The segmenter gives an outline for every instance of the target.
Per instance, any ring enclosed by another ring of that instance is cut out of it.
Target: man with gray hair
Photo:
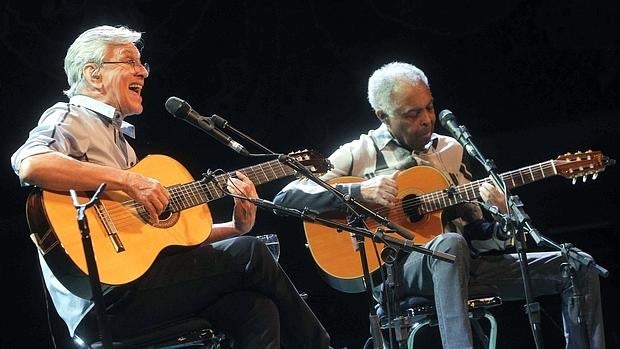
[[[470,182],[472,178],[462,146],[454,138],[434,133],[436,118],[434,102],[428,79],[422,70],[411,64],[400,62],[391,62],[377,69],[368,79],[368,100],[381,125],[354,140],[342,145],[328,157],[334,168],[321,177],[337,189],[385,216],[392,212],[399,212],[392,215],[416,218],[414,213],[399,205],[404,195],[417,195],[411,188],[425,188],[425,182],[439,179],[455,186]],[[464,349],[473,347],[471,326],[466,305],[470,288],[478,286],[491,286],[497,289],[501,297],[508,300],[524,298],[518,255],[507,251],[510,247],[509,241],[498,223],[486,219],[478,203],[468,202],[448,207],[443,211],[439,228],[426,235],[416,235],[416,243],[422,241],[428,249],[454,255],[457,260],[452,264],[422,253],[402,253],[395,264],[398,289],[394,290],[400,298],[410,296],[427,296],[435,299],[442,344],[445,349]],[[598,274],[590,268],[578,268],[574,291],[569,279],[561,275],[561,264],[567,260],[557,251],[526,254],[535,296],[561,293],[567,348],[605,348]],[[286,185],[275,197],[275,204],[301,209],[309,209],[321,214],[350,214],[345,204],[328,190],[308,179],[298,179]],[[326,252],[321,254],[323,267],[329,263],[339,264],[338,259],[359,253],[350,241],[341,245],[339,249],[330,244],[328,232],[321,231],[322,240],[316,242],[327,246],[336,251],[329,259]],[[479,188],[479,196],[489,205],[495,206],[505,213],[507,209],[503,194],[487,181]],[[334,268],[325,272],[343,276],[334,285],[355,279],[353,270],[339,271]],[[416,177],[405,171],[423,165],[438,171],[416,172],[429,175]],[[580,310],[572,296],[580,293],[584,300]],[[344,240],[343,233],[334,232],[332,242]],[[368,259],[377,263],[369,247]],[[339,179],[356,176],[359,181]]]
[[[242,236],[253,227],[256,215],[256,206],[238,197],[257,197],[255,186],[243,173],[238,171],[222,185],[235,196],[232,220],[213,224],[210,216],[202,215],[189,229],[198,232],[211,230],[204,241],[185,248],[162,251],[145,271],[126,283],[102,285],[112,339],[141,334],[159,324],[187,317],[204,317],[218,329],[234,339],[234,348],[328,348],[330,337],[262,241],[252,236]],[[104,182],[107,191],[114,191],[144,211],[140,213],[145,225],[165,228],[165,223],[160,222],[173,204],[173,188],[166,187],[157,179],[130,169],[138,163],[136,153],[126,137],[135,137],[133,126],[125,121],[126,117],[143,113],[142,92],[150,72],[148,64],[141,62],[142,34],[126,27],[104,25],[89,29],[80,34],[67,51],[64,65],[69,87],[65,92],[70,101],[57,103],[45,111],[25,142],[11,157],[11,163],[23,186],[35,186],[51,192],[67,193],[71,189],[82,192],[93,192]],[[62,245],[57,241],[42,247],[49,237],[38,236],[38,254],[46,286],[58,313],[67,325],[69,335],[92,341],[97,334],[96,314],[88,276],[70,263],[61,266],[48,256],[63,254]],[[128,212],[125,221],[117,221],[119,228],[133,216]],[[131,269],[134,265],[124,265],[117,269]],[[146,239],[140,249],[149,247]],[[118,238],[129,239],[129,234]]]

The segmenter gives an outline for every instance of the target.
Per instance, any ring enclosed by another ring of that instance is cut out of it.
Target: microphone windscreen
[[[187,115],[187,111],[189,111],[189,106],[186,102],[179,98],[173,96],[173,97],[168,98],[168,99],[165,103],[165,107],[168,112],[174,116],[178,118],[185,118]],[[182,110],[184,105],[188,106],[187,110],[185,112]]]
[[[446,109],[445,109],[440,112],[438,118],[439,116],[440,123],[444,126],[446,126],[446,123],[450,121],[455,120],[455,116],[454,115],[450,110]]]

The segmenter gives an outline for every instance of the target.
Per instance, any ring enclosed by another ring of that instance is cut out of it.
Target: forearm
[[[274,199],[274,203],[285,207],[294,208],[300,210],[308,209],[313,210],[319,213],[338,212],[345,212],[346,208],[342,200],[331,192],[324,189],[315,184],[306,181],[300,182],[295,181],[279,192]],[[337,184],[336,189],[342,193],[350,195],[357,200],[361,199],[359,184]]]
[[[213,224],[211,232],[206,242],[211,243],[242,235],[246,232],[241,231],[237,228],[232,220],[230,221],[221,223],[217,223]]]
[[[106,183],[106,188],[110,190],[116,190],[123,189],[125,185],[128,173],[123,170],[89,163],[76,160],[63,154],[55,152],[50,152],[29,157],[23,160],[18,173],[21,180],[26,183],[50,190],[65,191],[71,189],[81,191],[90,190],[94,190],[102,183]]]

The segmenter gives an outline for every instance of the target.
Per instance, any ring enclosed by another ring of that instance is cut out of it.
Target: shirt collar
[[[122,115],[114,107],[94,99],[91,97],[83,95],[76,95],[71,97],[69,103],[83,107],[93,111],[109,119],[111,123],[119,127],[122,133],[130,137],[135,139],[135,126],[123,120]]]
[[[383,149],[388,143],[392,141],[396,144],[401,145],[398,141],[389,131],[386,125],[382,123],[380,127],[374,130],[372,137],[375,143],[379,149]],[[429,142],[424,147],[425,150],[417,152],[418,153],[426,152],[432,148],[436,148],[438,141],[438,134],[433,133]]]
[[[372,134],[372,137],[376,145],[379,149],[382,149],[392,140],[398,144],[398,142],[392,135],[387,128],[386,124],[381,123],[380,127],[376,129],[375,130]]]

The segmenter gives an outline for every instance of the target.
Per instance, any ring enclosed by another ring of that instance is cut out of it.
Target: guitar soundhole
[[[412,194],[404,196],[402,202],[402,207],[405,214],[412,223],[414,223],[422,219],[423,215],[420,212],[420,204],[419,200],[416,200],[417,196]]]
[[[160,228],[168,228],[174,225],[178,221],[180,216],[179,212],[172,212],[168,207],[158,216],[159,222],[153,224],[149,222],[150,216],[147,211],[143,207],[139,207],[138,212],[140,216],[146,223],[150,224],[155,227]]]

